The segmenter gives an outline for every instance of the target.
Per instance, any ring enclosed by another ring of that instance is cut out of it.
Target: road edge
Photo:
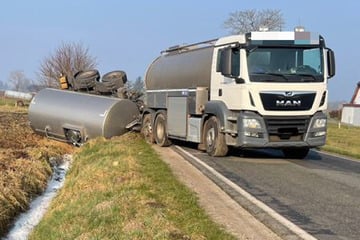
[[[190,162],[180,153],[172,147],[168,148],[163,148],[156,145],[153,145],[154,150],[160,155],[162,160],[169,165],[174,174],[179,180],[196,193],[200,204],[214,221],[221,225],[227,231],[239,239],[260,239],[277,240],[282,239],[271,230],[242,207],[227,194],[215,183],[205,175],[196,167]]]
[[[191,154],[178,146],[173,146],[174,150],[178,152],[179,154],[193,165],[207,177],[213,181],[217,185],[227,194],[246,210],[280,237],[284,239],[301,239],[312,240],[316,238],[311,235],[269,207],[265,204],[254,197],[249,193],[222,175],[214,169],[201,161],[201,160]]]

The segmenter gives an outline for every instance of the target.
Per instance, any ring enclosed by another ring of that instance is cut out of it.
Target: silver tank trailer
[[[176,89],[183,89],[201,87],[209,88],[211,75],[212,59],[214,48],[212,45],[209,47],[191,49],[185,48],[180,48],[177,50],[172,50],[170,49],[154,60],[147,70],[145,78],[145,85],[147,90]]]
[[[47,137],[70,142],[76,145],[79,145],[88,139],[100,136],[107,138],[124,134],[126,131],[126,125],[135,120],[139,115],[139,111],[135,103],[127,99],[120,99],[75,92],[53,89],[43,89],[35,95],[30,104],[29,109],[29,119],[31,128],[36,132],[47,136]]]

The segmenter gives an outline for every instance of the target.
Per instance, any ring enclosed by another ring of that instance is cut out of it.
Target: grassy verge
[[[168,166],[163,162],[150,146],[143,141],[139,134],[130,133],[109,141],[99,138],[88,142],[76,156],[72,168],[68,174],[64,187],[53,202],[51,208],[32,234],[29,239],[234,239],[209,219],[204,210],[199,207],[196,196],[183,185],[176,180]]]
[[[340,129],[336,123],[328,123],[328,133],[327,138],[326,145],[321,148],[321,149],[326,151],[344,155],[360,159],[360,127],[356,127],[343,125],[342,124]]]

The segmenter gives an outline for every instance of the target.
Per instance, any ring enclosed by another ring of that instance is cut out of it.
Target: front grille
[[[264,92],[260,93],[260,97],[265,110],[280,111],[300,111],[307,110],[311,109],[315,98],[316,92],[279,92]]]
[[[310,117],[269,117],[265,118],[265,122],[266,126],[269,136],[269,142],[284,141],[303,141],[305,135],[307,131],[310,120]]]

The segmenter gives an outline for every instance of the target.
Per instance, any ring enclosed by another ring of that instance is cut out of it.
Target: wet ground
[[[41,193],[46,189],[47,183],[52,174],[52,167],[49,161],[50,157],[59,157],[66,153],[70,153],[74,150],[72,146],[64,143],[49,140],[34,133],[30,127],[28,121],[26,108],[21,108],[17,107],[12,109],[0,107],[0,200],[0,237],[6,234],[14,219],[18,214],[25,211],[29,208],[30,200]]]
[[[57,191],[61,189],[64,184],[66,173],[68,170],[72,161],[72,155],[64,155],[62,161],[53,168],[54,172],[50,180],[44,193],[36,198],[31,202],[29,210],[21,214],[16,220],[13,226],[7,235],[4,239],[9,240],[26,240],[31,232],[34,228],[41,220],[43,216],[46,212],[52,200],[56,195]]]

